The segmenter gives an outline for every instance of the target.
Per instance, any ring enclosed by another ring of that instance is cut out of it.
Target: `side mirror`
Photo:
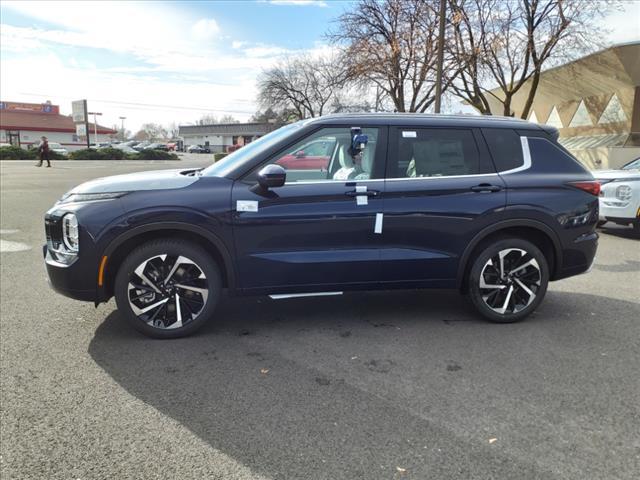
[[[305,152],[302,150],[299,151],[295,153],[295,155],[296,158],[301,158],[306,156]]]
[[[286,180],[286,170],[282,166],[274,164],[269,164],[259,171],[257,178],[259,184],[262,188],[266,189],[279,187],[283,186]]]

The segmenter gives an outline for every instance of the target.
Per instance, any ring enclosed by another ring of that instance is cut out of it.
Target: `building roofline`
[[[566,67],[572,64],[577,62],[581,62],[590,58],[608,51],[623,47],[636,45],[640,47],[640,40],[636,40],[612,45],[593,52],[581,57],[554,66],[547,69],[542,70],[542,74],[543,73],[549,72],[557,69]],[[490,90],[494,90],[500,87],[496,87]]]

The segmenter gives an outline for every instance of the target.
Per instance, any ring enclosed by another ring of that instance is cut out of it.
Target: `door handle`
[[[345,195],[348,196],[352,197],[361,196],[374,197],[378,195],[380,191],[373,190],[369,190],[362,192],[358,192],[354,190],[355,191],[349,191],[345,192]]]
[[[496,192],[501,191],[502,187],[496,185],[486,184],[482,184],[475,186],[471,187],[471,190],[475,192]]]

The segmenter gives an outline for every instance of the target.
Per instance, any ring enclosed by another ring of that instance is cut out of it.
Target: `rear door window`
[[[395,155],[389,155],[388,178],[448,177],[453,176],[485,174],[494,172],[493,167],[485,155],[481,155],[471,129],[404,128],[398,127],[395,133]]]

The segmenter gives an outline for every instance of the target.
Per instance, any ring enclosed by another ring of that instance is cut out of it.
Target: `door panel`
[[[279,289],[284,292],[331,285],[376,282],[379,275],[379,235],[374,233],[376,214],[383,212],[384,160],[386,149],[386,128],[361,126],[361,130],[368,135],[369,144],[360,154],[345,154],[352,142],[351,125],[333,125],[320,128],[272,157],[235,184],[232,193],[232,207],[236,207],[238,201],[253,201],[249,209],[256,211],[235,211],[233,218],[238,270],[241,286],[245,289]],[[309,146],[321,144],[330,155],[328,168],[313,170],[286,169],[287,180],[284,186],[264,192],[254,186],[257,173],[265,164],[278,163]],[[333,180],[337,172],[349,167],[353,175],[344,180]]]
[[[237,181],[233,188],[232,203],[235,207],[237,200],[251,200],[259,202],[257,212],[234,212],[233,218],[238,270],[243,289],[332,285],[346,283],[365,283],[377,280],[379,265],[379,235],[374,234],[375,214],[382,211],[382,182],[366,181],[290,184],[271,190],[266,197],[253,192],[250,185]],[[375,196],[367,197],[367,205],[357,205],[356,198],[348,194],[358,187],[366,187],[370,195],[372,191],[378,192]]]
[[[471,130],[397,128],[391,129],[387,171],[388,178],[385,184],[384,227],[381,237],[381,280],[388,282],[439,282],[440,287],[454,287],[459,257],[468,243],[478,231],[499,219],[507,202],[503,181],[495,172],[484,143],[477,133]]]

